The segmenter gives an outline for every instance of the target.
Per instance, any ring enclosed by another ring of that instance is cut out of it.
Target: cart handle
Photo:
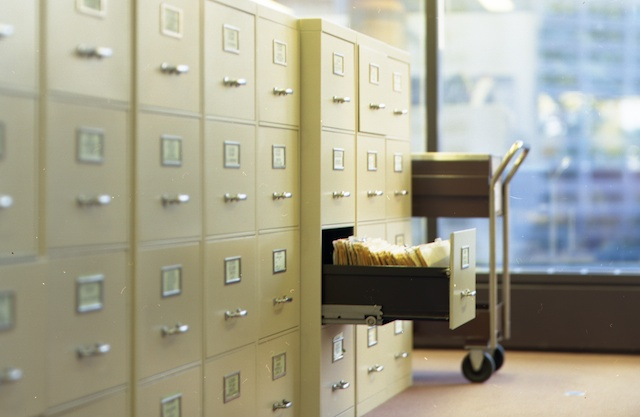
[[[504,182],[505,184],[510,182],[512,178],[515,174],[519,167],[526,157],[530,149],[531,148],[522,141],[516,141],[511,147],[507,153],[502,159],[501,163],[492,177],[491,182],[492,187],[496,185],[508,165],[515,155],[519,153],[519,156],[514,163],[509,172],[506,176]],[[518,152],[522,150],[522,152]]]

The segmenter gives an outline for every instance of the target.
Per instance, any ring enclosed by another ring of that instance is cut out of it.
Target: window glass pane
[[[640,53],[636,45],[640,39],[640,0],[591,0],[587,2],[568,0],[445,0],[444,5],[444,23],[440,67],[439,150],[503,155],[517,139],[531,145],[531,152],[511,183],[510,201],[510,265],[512,270],[542,271],[623,272],[638,269],[640,257],[640,90]],[[487,219],[440,219],[438,231],[445,235],[451,230],[477,225],[480,249],[482,236],[488,236]],[[488,245],[486,254],[479,254],[479,262],[488,261]]]

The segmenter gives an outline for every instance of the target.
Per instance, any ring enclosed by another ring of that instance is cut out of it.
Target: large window
[[[640,52],[636,46],[640,38],[640,1],[578,0],[448,0],[443,3],[444,14],[440,55],[439,151],[503,154],[515,140],[523,140],[531,146],[531,153],[513,181],[509,197],[511,206],[510,264],[515,270],[561,272],[623,272],[640,269],[640,88]],[[441,231],[477,224],[479,229],[486,227],[481,220],[443,219],[437,224]]]

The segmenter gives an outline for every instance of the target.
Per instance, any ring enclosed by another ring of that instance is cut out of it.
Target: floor
[[[365,415],[365,417],[461,417],[540,416],[595,417],[640,417],[640,356],[632,355],[588,354],[506,351],[504,366],[483,383],[469,383],[460,371],[462,360],[468,352],[457,350],[416,350],[412,352],[414,386]]]

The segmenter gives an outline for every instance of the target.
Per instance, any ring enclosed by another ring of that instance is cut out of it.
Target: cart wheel
[[[490,354],[486,352],[482,352],[482,362],[480,368],[476,370],[473,366],[471,359],[471,353],[467,354],[462,363],[462,370],[463,374],[469,381],[474,382],[483,382],[489,379],[496,368],[495,363],[493,358]]]
[[[505,351],[504,347],[499,344],[498,344],[495,349],[493,353],[493,358],[495,365],[495,371],[497,371],[501,368],[504,363],[505,359]]]

